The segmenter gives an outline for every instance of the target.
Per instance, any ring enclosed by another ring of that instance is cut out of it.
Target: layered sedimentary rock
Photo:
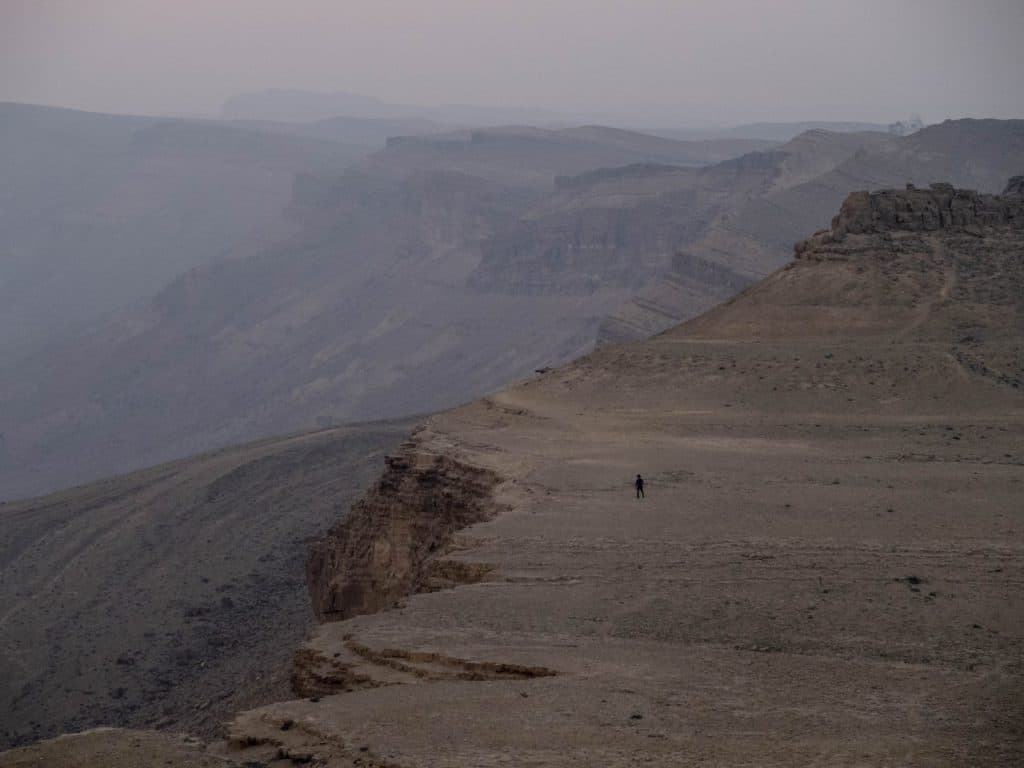
[[[446,550],[455,531],[493,516],[498,508],[491,495],[499,478],[492,472],[445,456],[417,451],[411,443],[402,454],[387,458],[384,475],[362,501],[311,550],[307,565],[307,578],[315,614],[322,620],[338,620],[389,608],[406,595],[432,588],[438,578],[459,580],[459,574],[433,571],[431,560]]]
[[[831,236],[839,238],[846,234],[865,234],[898,231],[920,232],[972,227],[1024,227],[1024,201],[1019,196],[1020,181],[1018,177],[1007,185],[1007,193],[1018,190],[1016,195],[999,196],[954,188],[951,184],[941,183],[932,184],[929,189],[919,189],[909,184],[905,190],[885,190],[873,193],[859,192],[851,194],[844,203],[840,212],[832,223]]]

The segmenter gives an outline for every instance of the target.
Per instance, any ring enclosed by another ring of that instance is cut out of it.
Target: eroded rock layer
[[[849,195],[832,225],[832,233],[838,238],[847,233],[860,234],[899,231],[932,231],[972,227],[1003,227],[1024,228],[1024,198],[1014,193],[1020,185],[1012,179],[1004,196],[981,194],[971,190],[955,189],[951,184],[935,183],[928,189],[918,189],[909,184],[905,190],[885,190],[873,193],[859,192]]]
[[[455,531],[492,516],[498,510],[490,495],[499,478],[492,472],[441,455],[417,451],[411,443],[401,455],[386,458],[386,472],[364,499],[354,506],[350,514],[311,549],[307,565],[307,578],[314,610],[320,620],[337,620],[390,608],[408,594],[430,589],[436,582],[431,560],[447,548]]]

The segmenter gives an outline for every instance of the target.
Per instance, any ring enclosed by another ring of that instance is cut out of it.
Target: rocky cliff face
[[[686,216],[693,197],[684,193],[681,197],[634,209],[594,208],[581,210],[570,215],[556,215],[521,222],[488,238],[482,245],[480,266],[470,277],[469,284],[477,290],[518,295],[589,295],[602,291],[632,291],[654,279],[667,268],[670,255],[694,237],[699,227]]]
[[[660,763],[811,764],[826,750],[843,763],[1021,765],[1020,611],[1008,597],[1022,578],[1019,499],[1024,371],[1024,238],[1015,197],[993,198],[941,187],[852,196],[833,227],[801,245],[797,260],[713,311],[645,343],[601,350],[563,368],[432,419],[388,464],[378,484],[311,554],[307,577],[318,616],[329,620],[297,655],[292,684],[301,698],[242,713],[228,729],[227,755],[248,765],[481,765],[515,761],[539,765]],[[480,576],[466,557],[488,562],[488,582],[402,601],[403,595]],[[458,528],[487,518],[471,551],[444,556]],[[629,479],[635,466],[649,479],[648,498],[633,507]],[[497,515],[499,498],[516,511]],[[769,724],[751,736],[751,721]]]
[[[639,164],[616,168],[606,168],[556,180],[556,189],[549,197],[523,214],[511,227],[499,228],[482,242],[480,264],[468,280],[473,287],[485,292],[536,295],[581,295],[617,291],[626,294],[659,285],[665,275],[669,281],[681,277],[672,258],[703,236],[711,223],[737,200],[762,193],[777,179],[789,154],[779,151],[758,152],[700,169],[675,168],[654,164]],[[689,317],[722,299],[713,282],[708,286],[711,303],[694,305],[689,296],[680,299]],[[700,270],[684,269],[683,273],[701,294]],[[721,263],[715,254],[707,254],[700,262],[713,265]]]
[[[321,621],[339,620],[388,608],[407,595],[432,589],[445,581],[464,581],[465,574],[449,573],[432,562],[448,548],[455,531],[492,516],[498,508],[491,495],[499,479],[493,472],[419,449],[415,443],[409,443],[400,455],[387,458],[385,473],[364,499],[354,506],[350,514],[310,550],[306,574],[314,611]]]
[[[845,200],[838,215],[833,218],[830,229],[819,231],[809,238],[796,244],[794,248],[797,259],[820,258],[824,256],[848,253],[853,249],[863,251],[868,243],[877,253],[893,250],[894,238],[906,240],[908,235],[934,233],[943,236],[965,235],[980,238],[986,235],[995,236],[1024,228],[1024,197],[1021,192],[1023,177],[1013,177],[1008,183],[1004,195],[981,194],[972,190],[958,189],[947,183],[935,183],[925,190],[908,184],[904,190],[861,191],[852,193]],[[856,239],[852,247],[835,248],[847,240],[850,235]],[[957,252],[968,253],[975,249],[961,245]]]
[[[446,409],[542,368],[571,360],[601,341],[640,339],[695,315],[792,259],[793,242],[829,221],[850,189],[946,179],[990,192],[1003,187],[1005,168],[1024,168],[1024,122],[945,129],[922,138],[810,133],[775,151],[756,153],[706,168],[667,167],[683,161],[690,149],[632,134],[594,129],[565,132],[500,131],[495,135],[406,140],[333,179],[301,177],[283,227],[289,236],[253,246],[253,253],[184,275],[146,303],[70,341],[16,363],[0,358],[0,496],[13,498],[252,438],[321,426]],[[856,163],[824,178],[820,173],[845,158]],[[892,155],[892,143],[910,153]]]
[[[791,259],[793,242],[828,221],[853,189],[899,188],[910,182],[924,186],[938,179],[945,180],[962,189],[975,189],[992,193],[1002,190],[1008,172],[1018,172],[1024,165],[1024,121],[958,120],[932,126],[910,136],[896,139],[878,134],[849,134],[844,145],[826,142],[827,134],[811,130],[781,148],[786,155],[770,178],[766,190],[740,198],[715,220],[700,239],[685,246],[686,251],[698,257],[714,261],[759,280]],[[621,317],[625,323],[606,323],[607,327],[633,332],[634,341],[672,326],[677,320],[696,315],[687,295],[680,295],[682,302],[672,303],[673,292],[664,286],[642,289],[628,305],[616,311],[613,321]]]

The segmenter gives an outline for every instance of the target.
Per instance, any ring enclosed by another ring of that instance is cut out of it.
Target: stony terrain
[[[307,543],[348,507],[380,469],[383,453],[396,447],[412,424],[396,422],[330,429],[240,446],[23,502],[0,505],[0,744],[7,746],[101,725],[165,728],[212,736],[226,717],[242,708],[288,695],[291,652],[309,630],[311,615],[302,573]]]
[[[1024,619],[1017,597],[1024,582],[1024,391],[1024,197],[985,196],[940,185],[930,189],[850,196],[833,226],[797,247],[797,261],[719,308],[642,344],[609,347],[491,397],[427,420],[362,503],[313,551],[308,574],[318,613],[330,620],[296,656],[294,684],[306,697],[238,715],[217,754],[264,764],[448,766],[529,765],[1014,765],[1024,759]],[[639,471],[647,478],[647,498],[634,499],[630,480]]]

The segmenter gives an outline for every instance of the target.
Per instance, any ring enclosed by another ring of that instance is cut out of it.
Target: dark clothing
[[[641,476],[637,475],[635,482],[636,498],[645,498],[644,491],[644,482]]]

